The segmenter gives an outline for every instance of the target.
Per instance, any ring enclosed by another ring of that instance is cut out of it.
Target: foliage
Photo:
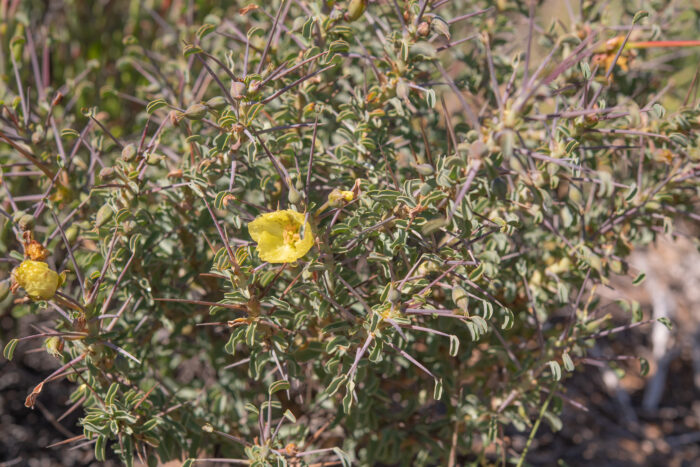
[[[643,64],[653,53],[607,45],[611,14],[637,39],[667,39],[700,21],[696,9],[679,18],[663,1],[650,2],[648,15],[625,7],[639,2],[584,2],[571,22],[542,23],[530,2],[496,1],[274,1],[224,8],[208,2],[164,2],[108,2],[115,11],[100,14],[90,2],[66,2],[66,17],[37,26],[30,6],[11,3],[3,24],[1,151],[4,277],[25,258],[26,237],[34,238],[52,253],[46,260],[53,271],[68,270],[67,279],[50,302],[6,297],[6,314],[40,313],[47,318],[41,333],[7,341],[5,356],[25,350],[17,343],[45,338],[47,351],[61,360],[61,367],[38,384],[26,399],[29,408],[58,375],[77,383],[71,401],[83,408],[82,428],[99,461],[112,449],[124,462],[216,458],[254,465],[302,465],[322,462],[421,465],[523,461],[542,420],[558,430],[567,374],[579,370],[595,340],[646,323],[635,303],[620,303],[630,314],[630,324],[614,328],[597,291],[615,275],[638,275],[625,262],[631,250],[673,230],[675,217],[690,217],[698,196],[700,110],[692,92],[697,83],[663,89],[669,73]],[[315,240],[306,255],[285,256],[280,265],[262,262],[247,229],[253,218],[276,219],[288,208],[298,211],[293,229],[276,232],[275,245]],[[505,436],[516,431],[530,436],[525,448],[515,452]],[[71,42],[86,46],[95,62],[71,59]],[[93,19],[104,25],[100,38],[80,29]],[[126,20],[104,21],[118,10]],[[104,87],[95,93],[88,76]]]

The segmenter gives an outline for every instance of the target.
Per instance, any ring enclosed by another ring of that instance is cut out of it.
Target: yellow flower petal
[[[332,190],[328,197],[328,202],[331,207],[342,207],[345,203],[353,201],[355,195],[353,191],[342,190],[336,189]]]
[[[56,290],[62,283],[61,277],[54,271],[49,268],[47,263],[39,261],[25,260],[13,271],[14,279],[26,292],[29,297],[33,300],[50,300],[55,294]]]
[[[259,255],[262,260],[271,263],[288,263],[293,262],[304,256],[314,244],[313,234],[309,222],[304,223],[306,215],[289,209],[262,214],[248,224],[248,229],[251,236],[258,244],[257,249]]]

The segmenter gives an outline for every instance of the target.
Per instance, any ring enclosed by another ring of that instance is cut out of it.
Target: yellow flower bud
[[[57,273],[49,268],[47,263],[30,260],[25,260],[12,273],[14,281],[23,288],[29,297],[33,300],[49,300],[54,296],[57,289],[63,282],[63,278]]]

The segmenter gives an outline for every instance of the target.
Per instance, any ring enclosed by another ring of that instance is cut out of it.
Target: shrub
[[[697,197],[699,111],[692,97],[693,83],[661,90],[670,77],[662,69],[644,69],[645,55],[634,56],[635,41],[668,38],[686,26],[663,1],[651,15],[625,8],[633,2],[585,2],[569,24],[538,18],[533,2],[349,0],[263,2],[226,8],[196,1],[197,11],[179,11],[164,0],[150,9],[135,2],[113,2],[126,19],[104,27],[123,46],[83,33],[74,18],[37,28],[20,9],[5,22],[2,151],[4,182],[2,249],[9,270],[24,263],[12,286],[42,292],[5,301],[14,317],[34,312],[47,318],[40,332],[8,341],[5,358],[39,338],[61,365],[30,392],[25,405],[32,407],[46,385],[63,376],[76,383],[71,402],[83,408],[83,439],[93,442],[98,461],[111,449],[125,462],[215,458],[257,465],[340,463],[426,465],[506,461],[522,463],[542,421],[558,430],[568,374],[578,370],[596,340],[648,322],[634,302],[620,302],[630,321],[616,328],[597,291],[618,274],[644,279],[625,260],[631,250],[673,230],[673,218],[690,216]],[[66,53],[72,40],[97,46],[96,61],[82,65],[99,83],[91,89],[84,75],[64,85],[50,75],[41,51],[62,26],[55,67],[69,77],[78,74]],[[613,37],[605,21],[612,10],[630,36]],[[514,432],[525,432],[528,442],[515,451],[508,441]],[[73,14],[93,4],[75,2]]]

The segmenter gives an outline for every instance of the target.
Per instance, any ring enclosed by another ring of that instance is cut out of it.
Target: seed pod
[[[250,93],[254,93],[259,90],[259,89],[262,84],[263,83],[259,80],[251,80],[249,84],[249,85],[248,89]]]
[[[424,164],[419,164],[415,165],[415,167],[417,171],[420,175],[427,176],[432,175],[434,172],[432,165],[426,163]]]
[[[349,22],[355,21],[360,18],[363,14],[366,8],[367,4],[367,0],[351,0],[349,4],[348,9],[344,16],[344,19]]]
[[[430,32],[430,24],[424,21],[419,24],[417,28],[417,32],[419,36],[424,37],[428,36]]]
[[[147,159],[147,164],[153,166],[160,164],[160,162],[164,160],[166,158],[162,155],[156,154],[150,154]]]
[[[450,40],[451,36],[449,28],[449,24],[442,18],[436,15],[431,22],[431,26],[435,31],[437,33],[445,36],[448,41]]]
[[[437,217],[439,218],[432,219],[428,221],[423,225],[421,230],[424,235],[429,235],[437,231],[441,228],[445,227],[448,223],[447,219],[443,217]]]
[[[190,120],[200,120],[205,117],[208,111],[207,105],[202,104],[194,104],[189,107],[184,114],[185,117]]]
[[[97,212],[96,217],[95,228],[99,228],[106,224],[111,218],[113,214],[112,208],[108,204],[104,204]]]
[[[122,153],[122,159],[127,162],[133,160],[136,154],[136,149],[133,144],[129,144],[123,148]]]
[[[401,293],[397,290],[392,285],[389,290],[387,296],[388,301],[392,303],[396,303],[400,301],[401,297]]]
[[[231,84],[230,91],[231,96],[235,99],[239,99],[243,97],[245,95],[246,91],[246,84],[240,81],[236,81]]]
[[[66,237],[71,245],[76,240],[79,233],[79,229],[76,225],[72,225],[67,229],[66,230]]]
[[[210,108],[215,109],[219,109],[223,108],[226,104],[227,103],[226,99],[222,96],[217,96],[208,100],[205,105]]]
[[[288,192],[288,199],[289,203],[296,206],[296,205],[300,203],[303,197],[301,193],[295,187],[291,186]]]
[[[103,167],[100,171],[99,173],[100,179],[104,181],[108,181],[114,179],[115,175],[115,170],[111,167]]]
[[[35,221],[34,217],[30,214],[24,214],[16,221],[18,225],[22,231],[28,231],[32,229],[35,225]]]

